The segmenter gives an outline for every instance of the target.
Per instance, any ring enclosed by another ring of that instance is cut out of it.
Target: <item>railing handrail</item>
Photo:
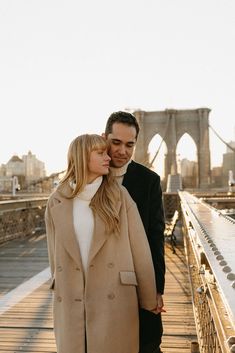
[[[14,200],[6,200],[0,201],[0,206],[6,204],[22,203],[27,202],[38,201],[43,200],[43,201],[48,199],[48,197],[38,197],[34,198],[35,197],[31,198],[20,199]]]
[[[202,341],[201,346],[208,344],[207,340],[213,336],[213,328],[207,323],[212,321],[215,326],[220,345],[221,350],[203,348],[203,353],[229,352],[228,347],[224,341],[230,336],[235,334],[235,267],[234,256],[231,256],[235,243],[235,225],[232,219],[222,215],[220,211],[207,204],[203,201],[192,195],[186,192],[179,192],[186,242],[191,244],[187,246],[192,249],[194,260],[189,260],[189,265],[192,266],[191,270],[192,291],[195,304],[195,311],[198,318],[199,334]],[[205,312],[210,312],[212,320],[210,321],[210,317]],[[209,320],[204,322],[205,318]]]

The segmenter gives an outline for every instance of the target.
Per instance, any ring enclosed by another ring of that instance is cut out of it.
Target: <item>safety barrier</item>
[[[185,192],[180,192],[179,194],[181,201],[183,229],[187,254],[187,261],[189,265],[189,269],[195,318],[200,349],[200,353],[224,353],[235,352],[235,263],[234,258],[235,232],[235,221],[224,216],[218,211],[191,195]]]
[[[44,216],[47,199],[46,197],[42,198],[28,199],[23,200],[13,201],[0,201],[0,243],[1,243],[20,237],[30,235],[36,233],[42,234],[45,230]]]

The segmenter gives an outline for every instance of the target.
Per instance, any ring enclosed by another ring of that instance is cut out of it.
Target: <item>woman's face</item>
[[[96,179],[97,177],[108,174],[109,172],[109,163],[111,159],[108,155],[107,152],[107,148],[106,150],[100,149],[91,152],[90,157],[90,159],[88,165],[88,181],[89,183]]]

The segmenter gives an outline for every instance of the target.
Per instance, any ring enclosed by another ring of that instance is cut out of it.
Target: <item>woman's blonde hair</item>
[[[88,182],[88,165],[91,152],[98,149],[105,150],[108,148],[108,143],[102,136],[95,134],[86,134],[76,137],[70,144],[67,157],[67,169],[64,176],[60,182],[58,190],[62,193],[63,186],[69,185],[71,193],[70,196],[62,194],[67,198],[73,198],[79,194],[84,188]],[[120,189],[115,177],[114,178],[110,171],[109,174],[103,176],[103,180],[98,190],[92,199],[90,205],[91,209],[101,217],[105,224],[106,230],[109,233],[113,232],[118,233],[119,231],[119,216],[116,210],[116,203],[120,196]]]

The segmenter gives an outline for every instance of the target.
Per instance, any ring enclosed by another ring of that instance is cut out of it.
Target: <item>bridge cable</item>
[[[159,152],[163,142],[164,142],[166,134],[168,130],[170,119],[169,115],[168,117],[168,120],[164,134],[164,135],[156,152],[154,156],[149,164],[149,168],[151,168]]]
[[[235,148],[234,148],[230,145],[228,144],[230,143],[228,143],[224,140],[219,135],[209,123],[208,125],[209,127],[221,141],[230,149],[234,152],[235,152]]]

